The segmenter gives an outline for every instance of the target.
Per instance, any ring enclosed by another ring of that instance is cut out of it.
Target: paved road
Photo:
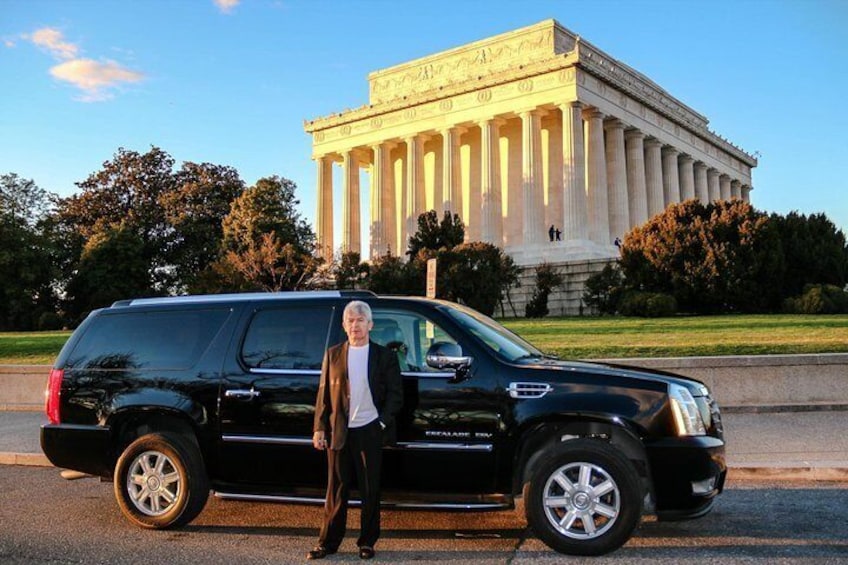
[[[212,499],[202,514],[189,526],[179,531],[150,531],[133,527],[122,517],[112,495],[111,485],[90,478],[71,482],[59,478],[58,469],[0,465],[0,560],[5,564],[56,563],[108,563],[231,564],[301,563],[317,537],[320,507],[232,502]],[[590,559],[567,558],[567,563],[672,564],[698,559],[698,563],[848,563],[848,542],[844,530],[848,519],[848,482],[812,483],[731,482],[712,513],[699,520],[669,523],[643,522],[634,538],[620,550],[606,557]],[[522,519],[513,512],[476,513],[384,512],[383,532],[375,562],[396,563],[418,562],[529,563],[564,563],[566,558],[548,549],[528,531]],[[350,536],[339,553],[326,562],[358,562]],[[351,521],[356,525],[359,514],[352,512]]]

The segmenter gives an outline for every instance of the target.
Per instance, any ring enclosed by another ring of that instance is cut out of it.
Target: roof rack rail
[[[341,290],[339,294],[343,297],[375,297],[378,295],[370,290]]]

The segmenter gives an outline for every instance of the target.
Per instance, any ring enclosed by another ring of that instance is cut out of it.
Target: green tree
[[[436,251],[443,249],[450,249],[464,242],[465,230],[464,225],[459,216],[446,211],[440,222],[436,210],[431,210],[420,215],[417,220],[417,232],[410,237],[407,253],[408,257],[415,258],[421,249],[428,249]]]
[[[86,243],[75,274],[69,281],[66,288],[66,313],[73,325],[79,324],[90,310],[107,306],[119,299],[155,295],[145,251],[145,243],[135,231],[127,227],[117,226],[93,235]]]
[[[46,235],[45,224],[50,205],[51,195],[39,187],[31,180],[23,179],[13,173],[0,176],[0,330],[25,330],[38,328],[38,321],[45,313],[56,312],[56,299],[52,284],[57,272],[51,259],[51,244]]]
[[[546,263],[542,263],[535,268],[536,284],[530,301],[526,304],[525,311],[525,317],[532,318],[541,318],[547,316],[549,312],[548,307],[548,298],[553,289],[563,284],[565,278],[551,265]]]
[[[405,262],[401,257],[390,255],[384,255],[372,260],[364,284],[366,288],[378,294],[413,295],[423,295],[424,291],[423,284],[418,270],[413,262]]]
[[[359,287],[368,276],[369,271],[369,267],[367,263],[361,261],[361,257],[359,253],[355,252],[346,252],[342,253],[338,261],[334,262],[333,271],[337,289],[354,289]]]
[[[173,231],[160,198],[174,190],[175,181],[172,169],[175,161],[167,153],[157,147],[153,147],[145,154],[120,148],[112,160],[103,163],[103,168],[77,184],[81,192],[58,201],[55,234],[62,239],[62,245],[71,252],[75,260],[79,260],[87,243],[92,237],[110,233],[116,230],[133,232],[141,243],[141,259],[147,263],[147,274],[139,284],[151,281],[157,292],[165,292],[172,289],[178,282],[167,254]],[[71,271],[77,267],[71,264]]]
[[[840,230],[823,214],[802,215],[796,212],[792,212],[787,215],[772,214],[769,221],[775,225],[779,234],[786,268],[781,285],[781,297],[788,298],[801,294],[808,284],[827,284],[843,288],[848,281],[848,247],[844,233]]]
[[[465,304],[486,315],[493,315],[496,308],[502,301],[510,288],[518,284],[519,269],[510,257],[499,248],[491,244],[483,242],[471,242],[458,245],[449,250],[442,250],[437,253],[438,269],[437,296]]]

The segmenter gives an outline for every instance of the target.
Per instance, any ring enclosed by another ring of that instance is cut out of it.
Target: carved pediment
[[[431,91],[436,91],[461,83],[476,81],[499,73],[512,72],[527,64],[551,59],[573,50],[576,37],[562,27],[554,20],[548,20],[538,24],[483,40],[369,74],[371,104],[383,103]]]

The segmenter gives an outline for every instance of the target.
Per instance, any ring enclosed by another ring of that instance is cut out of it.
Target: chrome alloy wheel
[[[137,456],[131,463],[127,477],[127,491],[134,506],[142,513],[149,516],[160,516],[166,513],[179,498],[182,486],[182,478],[173,461],[164,453],[157,451],[145,451]]]
[[[543,505],[546,517],[552,526],[561,534],[570,538],[584,540],[600,537],[612,527],[620,513],[621,494],[617,485],[608,472],[599,466],[583,462],[574,462],[561,467],[551,474],[546,483],[543,492]]]

